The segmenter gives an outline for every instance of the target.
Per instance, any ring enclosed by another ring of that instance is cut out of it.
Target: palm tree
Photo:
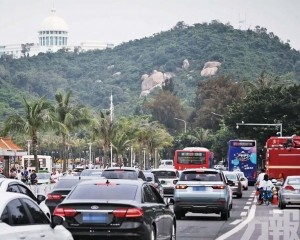
[[[108,155],[109,149],[112,142],[112,141],[116,135],[117,131],[117,124],[113,121],[111,120],[109,115],[107,113],[106,115],[102,112],[101,111],[98,117],[93,119],[92,125],[92,129],[93,139],[98,140],[99,145],[103,147],[104,155],[104,161],[107,161],[106,164],[108,161]]]
[[[24,115],[19,114],[10,116],[5,122],[2,132],[3,135],[11,134],[16,132],[19,133],[23,133],[27,134],[31,138],[32,144],[33,153],[35,161],[36,171],[39,171],[39,162],[37,156],[38,132],[46,129],[53,124],[53,106],[43,97],[29,101],[24,97]]]
[[[80,106],[71,106],[70,103],[71,91],[69,91],[64,95],[60,92],[55,93],[55,97],[57,104],[55,108],[56,120],[60,125],[57,129],[57,134],[62,136],[62,142],[63,164],[63,171],[67,170],[66,169],[66,161],[67,141],[67,137],[70,132],[71,131],[80,126],[90,123],[90,115],[86,107]]]
[[[192,131],[192,134],[189,134],[187,137],[187,138],[193,146],[204,146],[210,141],[211,131],[208,129],[201,128],[197,128]]]

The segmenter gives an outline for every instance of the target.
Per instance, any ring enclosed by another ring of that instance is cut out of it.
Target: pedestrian
[[[36,170],[32,170],[32,173],[30,175],[30,181],[32,185],[37,184],[37,175],[35,171]]]

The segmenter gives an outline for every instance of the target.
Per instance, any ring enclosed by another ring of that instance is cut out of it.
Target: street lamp
[[[91,159],[92,161],[91,156],[91,149],[92,143],[88,143],[89,147],[89,164],[90,164],[92,163]],[[89,166],[90,166],[91,165],[89,165]]]
[[[239,126],[244,126],[242,125],[251,126],[271,126],[280,127],[280,131],[276,134],[279,134],[279,136],[282,136],[282,123],[274,124],[269,124],[253,123],[244,123],[242,120],[242,123],[236,123],[236,129],[239,129]]]
[[[147,149],[143,148],[144,160],[144,171],[146,168],[146,151],[145,150]]]
[[[184,131],[186,134],[186,128],[187,124],[185,120],[179,118],[175,118],[173,119],[178,120],[184,122],[184,127],[185,131]]]
[[[32,141],[33,140],[27,140],[27,155],[30,155],[30,145]]]

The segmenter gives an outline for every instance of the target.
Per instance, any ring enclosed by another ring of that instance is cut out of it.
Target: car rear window
[[[107,170],[103,171],[101,176],[106,178],[109,179],[131,179],[135,180],[138,179],[138,174],[137,172],[133,170],[117,169],[113,169],[111,170]]]
[[[159,178],[177,178],[176,172],[172,171],[168,171],[164,170],[165,171],[155,171],[151,173],[153,173]]]
[[[225,176],[226,176],[228,180],[237,180],[237,176],[234,174],[225,174]]]
[[[103,170],[93,170],[85,169],[87,170],[83,170],[80,175],[83,176],[88,176],[101,175],[102,171]]]
[[[185,171],[184,173],[183,171],[180,177],[180,181],[221,181],[221,178],[219,173],[217,172],[205,172],[189,171]]]
[[[112,183],[112,184],[101,183],[101,184],[82,185],[78,185],[73,192],[69,195],[68,199],[94,199],[115,200],[134,200],[137,192],[138,186],[134,185],[120,184],[116,184]]]
[[[73,187],[80,182],[79,178],[77,179],[62,179],[56,183],[54,187],[52,188],[71,188]]]

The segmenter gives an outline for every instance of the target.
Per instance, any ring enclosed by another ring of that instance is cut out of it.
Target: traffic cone
[[[276,193],[274,196],[273,194],[272,204],[274,205],[278,205],[278,197]]]

